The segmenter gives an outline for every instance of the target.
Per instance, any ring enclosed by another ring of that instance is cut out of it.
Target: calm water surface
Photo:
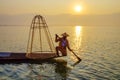
[[[119,80],[120,78],[120,27],[112,26],[114,27],[104,26],[56,26],[51,26],[49,27],[52,37],[53,41],[54,40],[54,36],[56,33],[60,35],[61,33],[66,32],[71,36],[67,38],[69,39],[71,48],[75,51],[75,52],[82,60],[81,62],[77,63],[76,64],[77,59],[76,58],[72,53],[68,51],[68,56],[51,62],[51,61],[42,62],[38,63],[30,63],[20,62],[19,64],[15,63],[12,63],[0,64],[0,80]],[[13,52],[26,52],[27,41],[28,37],[29,27],[21,26],[1,26],[0,29],[0,51],[2,52],[6,51]],[[55,46],[57,45],[55,42]]]

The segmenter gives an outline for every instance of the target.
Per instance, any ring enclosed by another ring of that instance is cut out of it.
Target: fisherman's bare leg
[[[61,50],[60,50],[62,54],[62,56],[67,56],[67,52],[65,48],[61,48]]]
[[[56,52],[59,57],[59,50],[62,54],[62,56],[67,56],[67,52],[65,48],[57,46],[56,48]]]
[[[57,45],[56,49],[56,53],[58,57],[59,55],[59,47]]]

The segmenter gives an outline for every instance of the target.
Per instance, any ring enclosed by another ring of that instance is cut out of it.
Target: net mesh
[[[36,15],[33,19],[30,27],[29,35],[27,49],[27,54],[35,53],[39,54],[37,53],[41,54],[45,54],[47,53],[54,54],[55,52],[54,45],[52,41],[51,35],[49,31],[48,27],[44,18],[40,15]]]

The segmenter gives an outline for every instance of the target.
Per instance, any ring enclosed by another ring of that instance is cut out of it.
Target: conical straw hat
[[[68,37],[69,36],[66,32],[60,35],[64,36]]]

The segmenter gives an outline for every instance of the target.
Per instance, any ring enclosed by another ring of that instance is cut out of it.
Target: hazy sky
[[[32,14],[30,13],[35,14],[53,14],[51,15],[60,14],[105,14],[120,13],[120,0],[0,0],[0,14]],[[79,12],[75,12],[74,8],[77,4],[78,5],[82,7],[82,10]]]

